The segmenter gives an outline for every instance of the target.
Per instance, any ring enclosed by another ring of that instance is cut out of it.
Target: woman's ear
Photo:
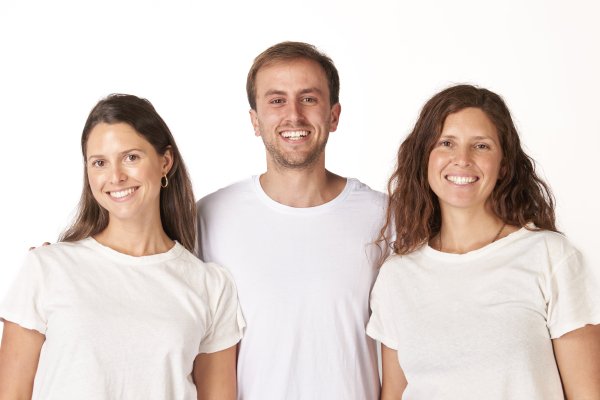
[[[507,174],[508,169],[504,160],[503,159],[498,175],[498,179],[496,180],[501,180],[505,178]]]
[[[163,175],[167,175],[170,171],[173,165],[173,152],[171,146],[168,146],[163,155],[162,154],[163,162],[162,168],[163,174]]]

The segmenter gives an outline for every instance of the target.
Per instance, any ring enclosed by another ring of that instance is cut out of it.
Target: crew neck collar
[[[523,227],[518,230],[483,247],[463,254],[458,254],[441,252],[428,245],[423,246],[422,250],[425,255],[441,260],[449,262],[462,262],[486,256],[490,253],[511,243],[532,232],[525,227]]]
[[[355,179],[350,178],[346,178],[346,183],[342,191],[334,198],[328,202],[317,206],[309,207],[292,207],[277,202],[267,195],[260,183],[260,175],[254,175],[252,178],[254,189],[261,201],[270,207],[278,211],[290,214],[303,215],[319,214],[320,213],[326,212],[345,200],[348,196],[355,184]]]
[[[134,256],[122,253],[100,243],[92,237],[87,238],[82,240],[82,244],[97,251],[98,251],[107,257],[117,262],[132,265],[144,265],[161,263],[177,257],[183,252],[184,248],[179,242],[175,241],[173,242],[175,243],[167,252],[144,256]]]

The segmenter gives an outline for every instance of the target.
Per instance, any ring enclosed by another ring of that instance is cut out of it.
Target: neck
[[[346,179],[330,172],[323,167],[297,170],[278,168],[268,168],[267,172],[260,176],[260,183],[263,189],[268,196],[279,203],[292,207],[301,208],[318,206],[326,203],[332,200],[340,194],[344,188],[346,183]]]
[[[130,221],[122,221],[115,218],[111,218],[106,229],[93,237],[96,241],[121,253],[135,256],[144,256],[158,254],[166,252],[175,244],[166,234],[163,229],[159,216],[156,222],[156,218],[134,223]]]
[[[442,222],[440,233],[436,236],[432,242],[439,251],[458,254],[463,254],[483,247],[493,242],[502,236],[505,226],[502,220],[489,210],[469,211],[465,211],[445,212],[442,208]]]

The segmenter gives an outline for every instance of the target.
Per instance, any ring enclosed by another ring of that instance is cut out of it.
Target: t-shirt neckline
[[[463,262],[468,260],[480,258],[497,249],[505,246],[518,240],[532,231],[524,227],[523,227],[518,230],[481,248],[462,254],[458,254],[441,252],[431,247],[427,243],[422,249],[424,254],[430,257],[449,262]]]
[[[117,262],[132,265],[145,265],[161,263],[178,257],[185,248],[178,242],[174,241],[175,244],[167,251],[162,253],[144,256],[134,256],[122,253],[100,243],[91,236],[81,241],[82,244],[92,249],[101,253],[105,256]]]
[[[346,178],[346,183],[342,191],[333,199],[321,205],[310,207],[305,207],[301,208],[288,206],[277,202],[267,195],[260,183],[260,175],[253,175],[252,178],[254,188],[257,195],[262,202],[272,208],[285,213],[299,215],[307,215],[318,214],[326,212],[335,207],[346,199],[351,192],[355,184],[356,180],[352,178]]]

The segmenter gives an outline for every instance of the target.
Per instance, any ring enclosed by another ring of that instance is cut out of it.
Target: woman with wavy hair
[[[0,351],[0,399],[70,399],[236,399],[236,345],[242,334],[243,325],[234,285],[228,272],[217,265],[204,263],[191,254],[196,242],[195,207],[191,183],[180,153],[168,127],[148,101],[131,95],[111,95],[99,102],[89,114],[81,139],[84,167],[84,184],[78,212],[73,225],[64,232],[59,243],[30,251],[0,310],[0,317],[5,323]]]
[[[426,103],[415,126],[398,151],[397,167],[390,180],[387,218],[381,238],[395,253],[382,266],[371,296],[372,315],[366,333],[382,343],[383,371],[382,399],[534,399],[545,400],[569,398],[582,399],[600,399],[600,281],[598,273],[584,263],[580,254],[556,228],[553,198],[548,186],[536,175],[533,160],[524,153],[510,113],[502,99],[491,91],[467,85],[458,85],[439,92]],[[393,242],[386,238],[384,232],[393,232]]]

